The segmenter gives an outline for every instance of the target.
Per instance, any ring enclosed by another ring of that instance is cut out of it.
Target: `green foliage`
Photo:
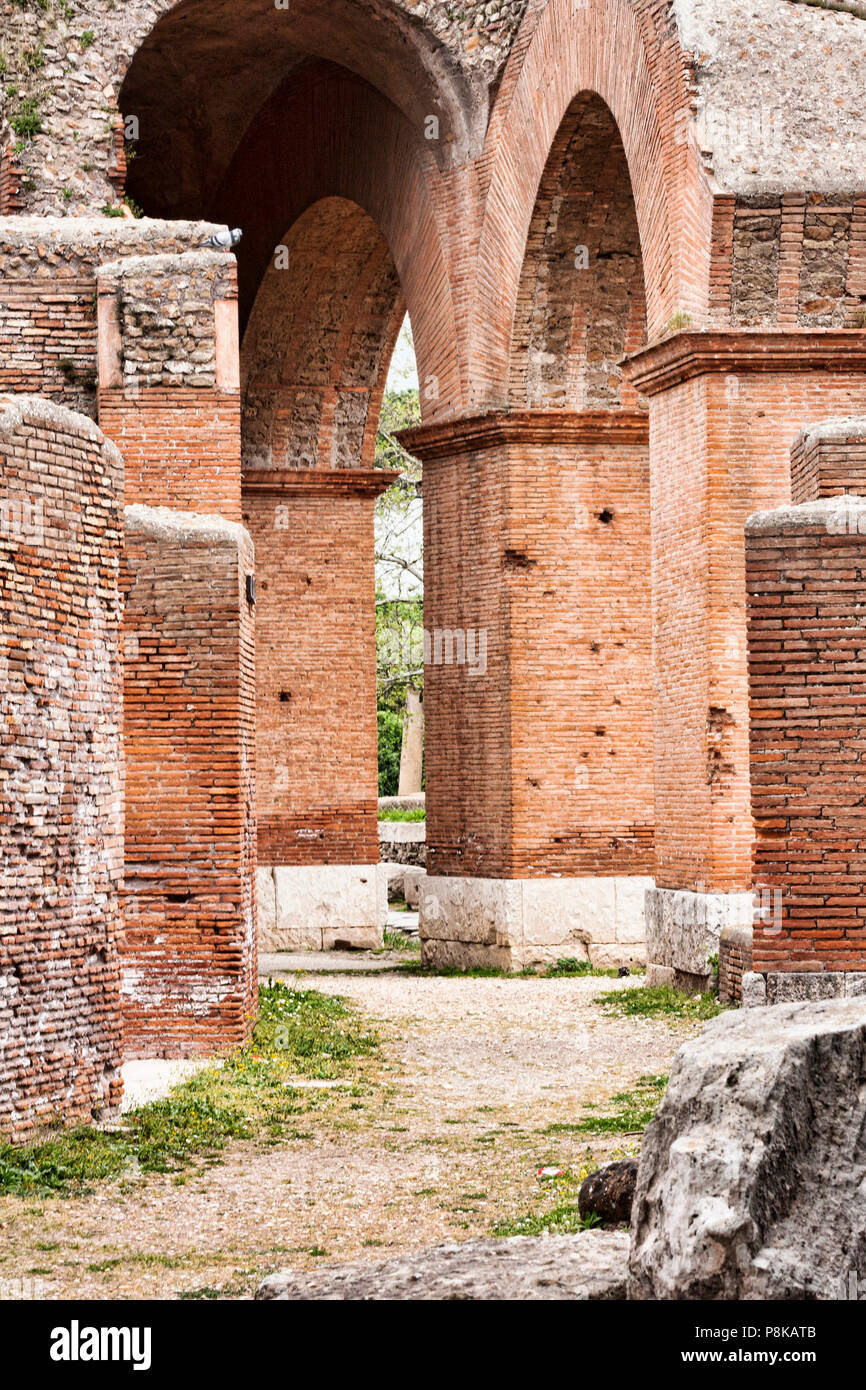
[[[663,332],[663,336],[669,336],[678,332],[686,330],[691,327],[692,323],[691,315],[684,311],[677,311],[666,324]]]
[[[174,1090],[168,1098],[133,1110],[118,1127],[106,1132],[84,1126],[61,1130],[39,1143],[21,1147],[0,1143],[0,1192],[26,1196],[42,1191],[66,1195],[90,1190],[92,1183],[118,1177],[130,1171],[178,1173],[198,1159],[215,1161],[229,1139],[253,1139],[268,1143],[299,1137],[298,1117],[321,1102],[314,1093],[299,1090],[290,1083],[299,1077],[337,1079],[350,1072],[353,1059],[373,1053],[379,1044],[376,1036],[358,1029],[355,1018],[341,999],[272,982],[260,989],[260,1013],[250,1044],[225,1060],[223,1066],[208,1067]]]
[[[594,1213],[584,1221],[578,1210],[577,1195],[585,1178],[599,1166],[591,1151],[587,1149],[578,1168],[565,1167],[550,1179],[539,1173],[537,1209],[520,1217],[503,1220],[493,1226],[491,1233],[494,1237],[505,1238],[522,1235],[533,1236],[569,1234],[592,1228],[600,1223],[598,1218]],[[549,1165],[555,1169],[558,1165],[554,1162]]]
[[[416,483],[419,471],[418,463],[403,447],[395,437],[399,431],[421,424],[421,416],[419,392],[416,387],[402,390],[386,392],[383,399],[377,434],[375,466],[379,468],[402,471],[408,469]]]
[[[611,1109],[611,1113],[590,1116],[575,1123],[553,1123],[544,1130],[545,1135],[557,1135],[567,1133],[595,1135],[624,1134],[634,1134],[642,1132],[653,1117],[663,1097],[668,1081],[668,1076],[645,1075],[638,1078],[633,1090],[621,1092],[612,1096],[607,1104]]]
[[[37,102],[34,98],[22,98],[10,120],[10,125],[13,131],[23,139],[29,140],[35,138],[43,129],[41,112]]]
[[[426,820],[426,807],[417,807],[405,810],[397,808],[389,808],[379,811],[378,817],[380,821],[399,822],[422,822]]]
[[[399,715],[388,709],[379,708],[377,713],[378,735],[379,796],[396,795],[399,787],[399,773],[402,742],[402,720]]]
[[[80,42],[82,49],[86,51],[95,42],[95,33],[91,30],[85,30],[80,37]]]
[[[597,996],[594,1001],[610,1014],[621,1017],[662,1017],[689,1020],[709,1020],[721,1013],[723,1008],[712,993],[688,995],[670,986],[643,987],[620,990]]]
[[[416,937],[410,937],[399,931],[386,929],[383,933],[384,950],[396,951],[406,953],[420,953],[421,947],[420,940]]]
[[[574,1234],[600,1225],[600,1218],[594,1213],[589,1213],[586,1218],[581,1217],[576,1203],[563,1203],[546,1212],[538,1214],[531,1214],[497,1223],[493,1228],[492,1233],[494,1237],[505,1238],[516,1236],[533,1236]]]
[[[124,214],[122,205],[107,205],[102,208],[103,215],[113,218],[122,218]]]

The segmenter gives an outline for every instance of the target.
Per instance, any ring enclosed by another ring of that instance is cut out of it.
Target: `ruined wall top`
[[[841,190],[859,185],[866,162],[866,0],[666,0],[697,88],[697,126],[689,135],[700,143],[708,172],[720,190],[742,193],[780,189]],[[239,70],[259,62],[265,7],[250,0],[214,0],[203,9],[195,0],[0,0],[0,153],[9,148],[21,169],[16,205],[7,212],[94,214],[119,203],[125,159],[117,100],[133,58],[159,22],[171,16],[173,53],[194,26],[199,42],[220,46]],[[467,0],[460,6],[441,0],[272,0],[292,24],[303,24],[305,52],[341,62],[361,73],[368,52],[371,82],[394,66],[416,45],[421,67],[407,66],[400,80],[407,91],[422,68],[432,93],[452,85],[476,136],[482,137],[488,114],[488,93],[495,89],[523,18],[550,0]],[[630,6],[651,27],[664,21],[664,0],[573,0],[599,14],[599,25],[609,24],[614,10]],[[3,171],[0,167],[0,211],[3,205]],[[258,34],[247,54],[248,34]],[[353,25],[354,39],[343,39]]]
[[[682,47],[694,57],[698,99],[697,130],[709,169],[721,190],[742,193],[782,190],[834,191],[862,186],[866,155],[866,0],[673,0]]]

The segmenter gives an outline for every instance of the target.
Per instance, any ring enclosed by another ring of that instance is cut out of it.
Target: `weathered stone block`
[[[334,949],[340,941],[354,947],[381,947],[384,921],[387,915],[387,880],[379,864],[365,865],[320,865],[276,866],[271,871],[275,883],[276,905],[275,925],[270,930],[263,925],[260,931],[260,946],[263,951]]]
[[[716,1019],[678,1052],[665,1098],[644,1139],[633,1213],[629,1297],[645,1299],[833,1299],[851,1274],[866,1277],[866,1206],[863,1175],[866,1162],[866,1011],[860,998],[739,1011]]]
[[[569,1236],[544,1238],[518,1237],[506,1240],[478,1240],[415,1251],[382,1265],[349,1265],[328,1267],[308,1273],[289,1270],[268,1277],[257,1290],[257,1300],[294,1301],[378,1301],[385,1300],[418,1301],[450,1300],[471,1301],[579,1300],[584,1302],[624,1299],[629,1240],[627,1233],[591,1231]]]

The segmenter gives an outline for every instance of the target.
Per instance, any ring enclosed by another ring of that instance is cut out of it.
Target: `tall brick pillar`
[[[758,906],[754,930],[753,969],[743,990],[747,1004],[866,993],[866,903],[864,897],[866,838],[863,825],[864,725],[866,718],[866,652],[863,640],[863,594],[866,587],[866,417],[825,421],[802,432],[792,448],[793,506],[753,514],[746,526],[752,799],[755,822],[754,885]]]
[[[178,1056],[235,1047],[248,1036],[255,1013],[255,742],[254,563],[252,542],[241,522],[240,410],[236,270],[234,259],[205,251],[123,259],[102,266],[99,273],[99,419],[125,456],[126,478],[125,734],[127,767],[125,941],[122,953],[126,1056]]]
[[[866,344],[860,332],[830,331],[810,333],[682,333],[630,359],[631,382],[650,399],[655,725],[656,886],[646,899],[649,977],[697,987],[706,984],[723,929],[741,933],[752,925],[749,742],[744,525],[750,513],[790,502],[790,447],[802,426],[835,410],[848,415],[866,402]]]
[[[618,411],[517,410],[410,430],[402,439],[424,461],[425,689],[428,878],[420,909],[424,960],[439,965],[495,964],[509,969],[571,955],[609,966],[643,959],[643,895],[654,879],[647,414]]]
[[[55,1120],[87,1121],[116,1107],[122,1097],[119,938],[123,868],[123,798],[121,606],[118,578],[122,532],[122,459],[90,420],[46,400],[24,395],[0,398],[0,930],[0,1136],[19,1141]]]
[[[377,796],[376,641],[374,550],[374,500],[398,475],[380,469],[262,467],[245,469],[243,487],[244,520],[255,542],[257,561],[257,759],[263,771],[258,792],[258,894],[262,945],[269,949],[323,949],[380,946],[387,909],[384,878],[379,867]]]

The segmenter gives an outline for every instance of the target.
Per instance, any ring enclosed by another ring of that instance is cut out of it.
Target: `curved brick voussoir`
[[[123,854],[119,557],[122,537],[122,460],[91,420],[48,401],[23,395],[0,398],[0,761],[0,1129],[3,1136],[21,1140],[52,1120],[85,1121],[118,1105],[121,1093],[118,943]]]
[[[644,1137],[632,1217],[629,1298],[645,1299],[736,1300],[836,1299],[866,1274],[866,1213],[862,1199],[866,1105],[862,1082],[866,1060],[866,1009],[862,997],[809,1004],[795,1003],[725,1014],[677,1053],[665,1099]]]

